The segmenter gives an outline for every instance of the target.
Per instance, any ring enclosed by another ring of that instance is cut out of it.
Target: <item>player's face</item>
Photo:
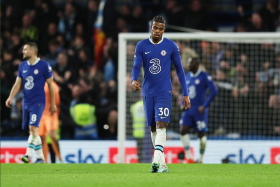
[[[31,50],[29,45],[24,45],[22,53],[23,53],[23,59],[29,59],[30,58],[32,54],[32,50]]]
[[[160,41],[162,38],[162,36],[165,30],[165,24],[163,23],[158,22],[154,21],[151,26],[152,38],[154,42]]]
[[[198,63],[190,58],[188,61],[187,66],[188,70],[191,71],[195,71],[198,67]]]

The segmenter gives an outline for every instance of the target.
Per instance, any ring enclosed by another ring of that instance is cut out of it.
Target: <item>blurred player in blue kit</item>
[[[197,163],[202,163],[205,150],[206,146],[206,141],[207,139],[205,134],[208,130],[208,107],[210,103],[218,93],[216,86],[214,84],[212,79],[210,75],[200,70],[199,69],[199,62],[197,58],[190,58],[188,61],[188,68],[190,72],[186,74],[186,82],[188,86],[189,90],[189,96],[192,106],[189,110],[184,111],[181,117],[180,122],[180,126],[181,140],[185,149],[186,153],[187,163],[195,163],[191,153],[190,146],[190,139],[189,134],[190,128],[194,128],[197,132],[200,143],[200,157]],[[209,88],[210,94],[206,100],[206,95]]]
[[[51,104],[49,109],[52,115],[57,111],[55,103],[55,96],[53,84],[53,80],[52,69],[48,62],[41,60],[37,56],[38,50],[37,43],[30,42],[25,44],[22,52],[24,61],[19,65],[17,77],[12,89],[9,97],[6,101],[6,106],[11,108],[11,103],[13,98],[21,88],[21,85],[23,85],[24,94],[23,101],[23,120],[22,129],[29,129],[30,134],[28,139],[28,143],[26,155],[21,158],[22,162],[29,163],[32,153],[34,149],[37,155],[37,159],[35,163],[45,163],[43,154],[42,149],[42,143],[39,135],[38,134],[38,129],[39,125],[45,106],[45,93],[44,89],[45,83],[47,81],[50,92],[50,96]]]
[[[172,93],[172,89],[170,75],[171,64],[173,60],[182,89],[184,108],[189,109],[191,105],[188,95],[188,91],[181,60],[179,49],[175,42],[163,37],[163,34],[165,30],[166,22],[162,16],[155,16],[152,21],[151,30],[151,36],[148,38],[141,41],[137,44],[134,59],[134,66],[132,70],[132,85],[134,90],[140,90],[140,85],[138,81],[141,66],[143,61],[144,72],[144,76],[142,92],[144,107],[148,127],[150,125],[152,141],[155,149],[154,154],[154,159],[151,168],[151,173],[160,172],[168,172],[168,168],[166,165],[164,155],[164,147],[166,140],[166,128],[170,120],[171,107]]]

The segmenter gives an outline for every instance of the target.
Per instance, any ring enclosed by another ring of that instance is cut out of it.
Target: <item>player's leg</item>
[[[58,140],[56,136],[57,136],[57,130],[50,130],[48,133],[52,141],[52,147],[55,153],[55,154],[58,158],[61,163],[62,161],[61,155],[60,153],[59,144]]]
[[[44,109],[44,104],[39,104],[30,108],[29,119],[29,126],[30,132],[32,136],[32,140],[31,147],[32,145],[37,155],[37,161],[34,163],[45,163],[42,148],[42,142],[40,137],[38,133],[38,129],[39,125]]]
[[[198,137],[200,142],[200,158],[198,159],[198,163],[202,163],[203,161],[203,157],[205,152],[207,139],[205,131],[206,133],[208,130],[208,110],[205,110],[204,114],[200,114],[196,116],[195,117],[196,125],[196,129],[198,133]]]
[[[34,149],[32,148],[34,147],[29,145],[32,144],[33,136],[32,138],[31,132],[28,138],[28,144],[25,156],[21,157],[21,160],[25,163],[29,163],[32,153]],[[23,105],[23,118],[22,129],[24,130],[28,129],[29,125],[29,112],[27,108]]]
[[[48,145],[46,140],[46,136],[40,136],[42,143],[42,147],[44,158],[46,163],[48,163],[48,159],[49,151]]]
[[[191,153],[190,144],[190,138],[189,133],[190,129],[192,126],[194,122],[193,121],[192,116],[187,114],[187,111],[185,111],[182,115],[182,116],[179,123],[180,125],[180,130],[181,136],[180,138],[182,143],[185,150],[186,155],[187,163],[194,163],[194,161],[193,157]]]
[[[187,163],[194,163],[194,160],[191,152],[190,145],[190,139],[189,135],[190,127],[188,126],[181,126],[180,129],[181,136],[180,138],[182,143],[185,150],[187,161]]]
[[[45,161],[44,162],[44,157],[42,149],[42,142],[40,136],[38,134],[38,127],[36,126],[31,125],[29,126],[30,130],[30,134],[32,135],[32,142],[27,146],[32,146],[35,151],[37,155],[37,159],[36,163],[44,163]]]
[[[59,143],[57,137],[57,131],[59,127],[59,120],[56,112],[55,114],[49,116],[48,119],[46,126],[48,134],[52,141],[52,145],[53,151],[54,151],[56,156],[57,156],[60,163],[62,162],[59,146]]]
[[[164,148],[166,141],[166,127],[167,127],[170,120],[171,106],[172,100],[171,96],[164,97],[160,96],[156,97],[155,106],[154,111],[155,109],[156,129],[157,134],[156,136],[155,143],[154,162],[155,163],[160,163],[160,167],[158,172],[168,172],[168,169],[166,165],[164,152]]]
[[[154,98],[150,97],[143,97],[143,101],[144,107],[147,123],[148,126],[150,126],[151,132],[151,136],[154,147],[155,147],[156,131],[156,127],[154,111]],[[151,170],[149,170],[153,173],[157,172],[159,167],[159,164],[157,163],[152,163]]]
[[[207,138],[204,132],[198,132],[198,136],[200,143],[200,156],[198,160],[198,163],[202,163],[203,162],[203,158],[205,151],[206,146]]]
[[[153,162],[155,163],[159,163],[160,165],[158,172],[167,172],[169,171],[165,161],[164,148],[166,141],[166,128],[168,125],[168,123],[163,121],[157,121],[156,124],[157,130],[156,128],[157,134],[155,141],[155,145],[154,160]]]
[[[38,129],[38,133],[41,139],[42,143],[42,147],[44,158],[46,163],[48,163],[48,159],[49,151],[48,145],[46,139],[47,131],[46,126],[47,118],[45,118],[44,115],[41,119],[39,128]]]
[[[157,133],[156,130],[156,125],[152,125],[154,126],[150,126],[151,132],[151,137],[153,145],[154,149],[155,147],[155,141]]]

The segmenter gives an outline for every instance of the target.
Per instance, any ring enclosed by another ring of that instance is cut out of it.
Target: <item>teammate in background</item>
[[[141,41],[137,44],[134,59],[134,66],[132,70],[132,85],[134,90],[140,90],[140,85],[138,81],[141,66],[143,61],[144,72],[144,76],[142,93],[146,117],[148,127],[150,125],[152,141],[155,149],[153,162],[151,166],[151,172],[168,172],[168,168],[166,165],[164,155],[164,147],[166,140],[166,128],[170,120],[172,91],[170,76],[171,63],[173,61],[183,92],[183,101],[185,109],[190,109],[190,101],[188,96],[188,92],[181,60],[179,49],[175,42],[163,37],[163,34],[165,30],[166,22],[162,16],[155,16],[152,21],[151,30],[151,36],[147,39]]]
[[[190,146],[190,142],[189,131],[192,126],[198,132],[198,136],[200,143],[200,157],[197,163],[202,163],[206,145],[206,141],[207,139],[205,134],[208,130],[208,107],[210,103],[218,93],[217,89],[212,80],[211,76],[206,73],[199,70],[199,62],[197,58],[190,58],[188,61],[188,68],[190,72],[186,74],[186,82],[188,86],[189,90],[189,97],[191,101],[192,105],[191,109],[184,111],[181,117],[180,122],[180,126],[181,140],[186,151],[187,163],[194,163],[194,160],[191,154]],[[210,90],[210,95],[206,101],[206,95],[208,87]]]
[[[18,75],[11,91],[10,95],[6,101],[6,106],[10,108],[13,97],[15,96],[20,89],[23,82],[24,91],[23,104],[23,121],[22,128],[25,129],[29,128],[30,134],[28,139],[28,143],[26,155],[21,158],[22,162],[29,163],[32,154],[32,150],[35,150],[37,155],[37,159],[35,163],[45,163],[43,154],[42,149],[42,143],[39,135],[38,134],[38,129],[40,120],[45,107],[45,97],[44,86],[46,81],[49,87],[51,104],[49,109],[52,115],[57,111],[55,103],[55,97],[53,83],[52,69],[50,65],[45,61],[41,60],[37,56],[38,50],[37,43],[30,42],[25,44],[22,51],[24,61],[19,66],[18,71]]]
[[[38,132],[38,133],[41,138],[42,142],[42,146],[44,157],[47,164],[48,160],[49,148],[46,140],[46,136],[49,135],[51,139],[52,143],[53,144],[51,144],[56,156],[58,157],[59,163],[62,163],[57,136],[57,131],[59,127],[59,118],[58,120],[59,112],[60,100],[59,89],[58,85],[54,82],[53,83],[54,90],[55,96],[55,104],[57,107],[57,112],[52,115],[50,111],[49,112],[50,104],[50,94],[47,82],[44,88],[46,96],[46,105],[40,122],[40,126]]]

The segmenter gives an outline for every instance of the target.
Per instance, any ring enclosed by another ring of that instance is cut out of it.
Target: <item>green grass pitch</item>
[[[100,187],[150,187],[177,187],[181,186],[188,187],[219,187],[236,187],[280,187],[280,165],[238,165],[234,164],[214,165],[194,164],[190,165],[184,164],[168,164],[170,173],[150,173],[150,164],[1,164],[1,187]]]

